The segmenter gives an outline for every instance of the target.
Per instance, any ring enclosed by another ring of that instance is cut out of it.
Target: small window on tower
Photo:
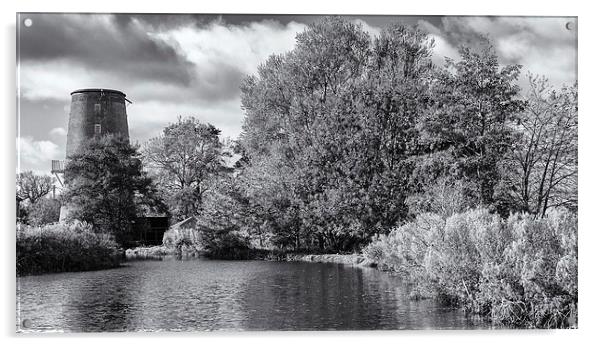
[[[101,104],[94,104],[94,111],[96,115],[100,114],[101,110]]]
[[[101,134],[101,124],[95,124],[94,127],[94,133],[97,134]]]

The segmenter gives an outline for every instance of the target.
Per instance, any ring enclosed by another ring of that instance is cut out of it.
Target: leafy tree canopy
[[[123,245],[128,239],[132,225],[137,215],[147,208],[160,208],[161,204],[157,196],[156,189],[151,179],[143,170],[137,147],[130,145],[129,140],[120,136],[107,135],[91,139],[81,151],[69,157],[65,169],[65,176],[66,188],[63,197],[69,209],[68,217],[91,223],[97,231],[114,234],[117,242]]]
[[[161,135],[148,141],[143,150],[143,157],[146,167],[155,178],[173,217],[177,220],[182,220],[191,216],[198,216],[201,210],[204,196],[210,186],[210,182],[213,177],[224,169],[223,160],[225,154],[219,138],[220,130],[209,124],[205,124],[193,117],[179,118],[177,122],[167,126]]]

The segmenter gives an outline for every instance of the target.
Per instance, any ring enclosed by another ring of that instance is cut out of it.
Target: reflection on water
[[[203,330],[310,330],[472,328],[489,327],[484,324],[476,324],[458,310],[441,308],[431,301],[416,301],[408,299],[408,291],[402,280],[371,269],[356,268],[334,264],[251,261],[166,260],[161,261],[132,262],[123,268],[93,272],[67,273],[17,278],[17,324],[26,319],[31,320],[31,329],[41,330],[97,331],[178,330],[194,331]]]

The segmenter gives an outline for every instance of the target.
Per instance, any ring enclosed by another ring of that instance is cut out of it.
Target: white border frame
[[[15,4],[2,3],[2,67],[5,78],[0,95],[4,112],[2,131],[4,162],[2,173],[0,196],[3,203],[2,216],[3,274],[2,296],[4,300],[1,323],[4,338],[12,344],[31,344],[41,342],[52,345],[75,345],[84,342],[91,345],[103,345],[107,342],[139,343],[158,345],[166,343],[166,338],[177,338],[179,343],[206,343],[263,345],[267,344],[282,345],[329,344],[341,342],[347,345],[364,345],[372,343],[408,343],[458,345],[475,344],[479,345],[540,344],[563,345],[592,342],[596,339],[601,306],[597,292],[601,282],[597,248],[602,242],[598,214],[598,197],[600,193],[600,134],[602,118],[597,111],[597,84],[602,82],[598,60],[600,55],[599,15],[592,6],[574,1],[543,1],[507,0],[494,2],[480,1],[396,1],[370,0],[360,4],[304,0],[294,3],[267,0],[198,2],[174,0],[154,3],[111,0],[78,2],[62,0],[42,1],[22,0]],[[16,127],[15,12],[132,12],[165,13],[266,13],[333,14],[466,15],[521,15],[578,16],[579,32],[578,73],[580,94],[579,154],[580,164],[579,191],[581,206],[579,212],[579,330],[534,331],[394,331],[372,332],[249,332],[231,333],[106,334],[83,334],[52,335],[41,338],[37,335],[15,335],[15,265],[14,204],[13,200],[16,154],[15,143]]]

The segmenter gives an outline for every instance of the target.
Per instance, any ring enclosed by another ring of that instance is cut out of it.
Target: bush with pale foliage
[[[452,304],[460,305],[467,309],[489,317],[493,322],[513,326],[543,328],[576,326],[577,306],[577,216],[565,210],[555,210],[543,218],[535,218],[531,215],[517,214],[506,220],[483,209],[476,209],[444,218],[435,214],[421,214],[412,222],[395,229],[389,234],[376,238],[363,250],[366,257],[378,263],[380,267],[405,275],[414,286],[414,295],[418,297],[433,297]]]

